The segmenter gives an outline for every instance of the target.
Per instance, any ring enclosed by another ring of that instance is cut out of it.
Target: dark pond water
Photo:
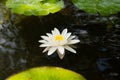
[[[120,69],[120,18],[120,14],[112,15],[107,17],[103,17],[98,14],[91,15],[84,12],[76,9],[70,2],[66,0],[66,8],[57,13],[42,17],[34,16],[23,16],[12,14],[6,9],[4,5],[0,2],[0,22],[1,20],[0,26],[1,30],[0,31],[0,80],[3,80],[9,76],[16,73],[33,67],[44,66],[57,66],[72,70],[81,74],[89,80],[120,80],[119,67]],[[38,40],[42,38],[39,37],[47,32],[51,32],[51,30],[55,27],[56,27],[62,31],[64,28],[68,28],[68,30],[78,37],[81,41],[80,43],[76,45],[77,47],[77,54],[74,54],[66,51],[66,54],[62,61],[60,60],[56,53],[48,57],[46,53],[44,55],[42,52],[43,48],[39,48],[39,45]]]

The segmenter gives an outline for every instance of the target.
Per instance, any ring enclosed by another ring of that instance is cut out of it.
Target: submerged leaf
[[[120,11],[120,0],[72,0],[72,1],[75,5],[76,6],[80,9],[85,11],[89,13],[95,14],[96,13],[100,13],[102,15],[107,15],[114,14]]]
[[[64,3],[63,0],[7,0],[6,5],[7,7],[11,9],[14,13],[28,15],[34,15],[39,16],[48,15],[49,13],[53,13],[57,12],[63,8],[64,7]]]
[[[26,71],[24,71],[15,75],[12,76],[5,80],[86,80],[84,77],[79,74],[69,70],[57,67],[38,67],[40,68],[36,68],[30,69]]]

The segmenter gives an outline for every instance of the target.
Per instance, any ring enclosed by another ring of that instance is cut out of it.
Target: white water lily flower
[[[81,41],[77,39],[76,40],[74,35],[73,37],[70,32],[68,33],[67,31],[69,30],[65,29],[63,30],[61,34],[60,31],[56,28],[55,27],[53,31],[52,29],[52,34],[50,33],[46,33],[47,36],[42,36],[40,37],[44,40],[39,40],[40,43],[43,43],[39,46],[42,47],[47,47],[42,51],[44,52],[48,51],[48,55],[49,55],[53,54],[57,49],[58,57],[59,55],[60,59],[64,59],[63,58],[65,54],[65,49],[71,52],[76,53],[76,51],[71,47],[72,45],[77,43]]]

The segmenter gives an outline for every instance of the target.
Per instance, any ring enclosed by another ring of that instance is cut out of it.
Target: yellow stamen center
[[[56,40],[54,41],[63,41],[64,40],[64,36],[60,35],[56,35],[54,39]]]

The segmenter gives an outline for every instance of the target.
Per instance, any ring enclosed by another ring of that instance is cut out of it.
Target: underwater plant
[[[11,9],[12,12],[19,14],[27,15],[31,15],[42,16],[50,14],[48,13],[53,13],[57,12],[63,8],[64,7],[64,3],[63,0],[7,0],[6,5],[7,7]]]
[[[78,8],[81,10],[83,10],[87,12],[92,14],[99,13],[102,15],[103,15],[107,16],[105,15],[115,14],[120,11],[120,0],[72,0],[73,4]]]
[[[59,55],[60,59],[64,59],[63,58],[65,54],[65,49],[71,52],[76,53],[76,51],[72,48],[73,46],[73,44],[75,44],[81,41],[77,39],[76,40],[74,35],[73,37],[70,32],[69,33],[67,29],[64,29],[61,34],[60,31],[56,28],[55,27],[53,31],[52,29],[52,34],[50,33],[46,33],[47,36],[42,36],[40,37],[44,40],[39,40],[40,43],[43,43],[39,46],[42,47],[47,47],[42,51],[44,52],[48,51],[48,55],[49,55],[53,54],[57,49],[58,57]]]
[[[33,68],[19,73],[11,76],[5,80],[86,80],[83,76],[77,73],[70,70],[65,69],[58,67],[36,67],[38,68]]]

